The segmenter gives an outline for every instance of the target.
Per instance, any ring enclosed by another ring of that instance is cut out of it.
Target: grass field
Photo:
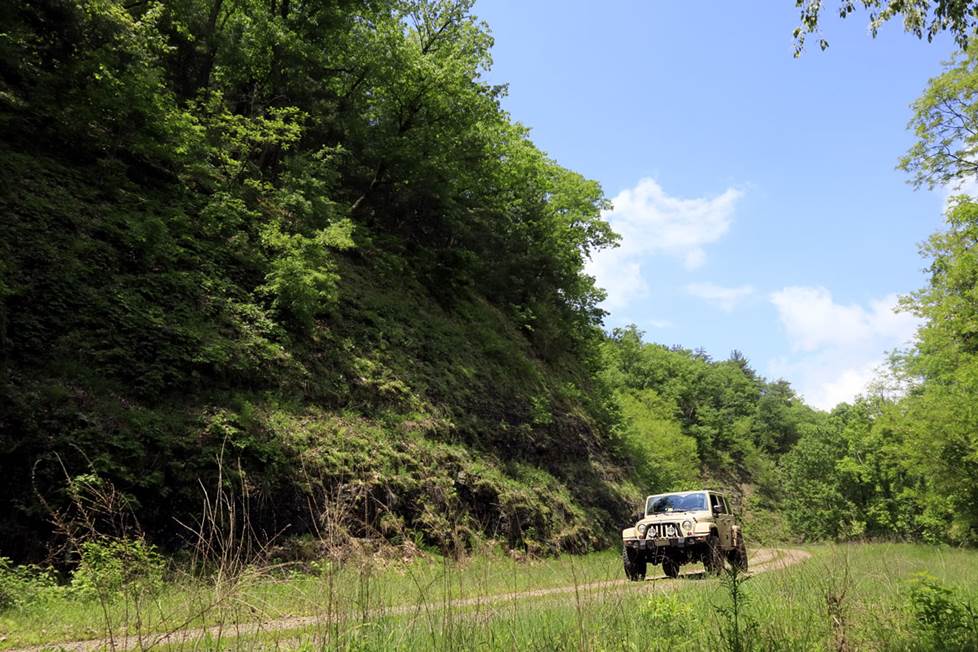
[[[156,646],[165,649],[438,650],[473,649],[499,650],[554,649],[623,650],[973,650],[978,644],[978,552],[904,544],[857,544],[808,548],[812,558],[792,566],[739,579],[690,577],[673,581],[621,582],[620,560],[614,551],[536,561],[519,561],[500,554],[485,554],[460,562],[427,557],[320,568],[318,572],[252,571],[225,587],[177,581],[139,602],[117,598],[109,604],[58,593],[26,606],[0,611],[0,648],[5,649],[70,640],[101,637],[109,628],[117,635],[166,631],[182,627],[221,626],[192,632],[184,642]]]
[[[367,558],[342,564],[324,563],[314,568],[277,567],[247,570],[224,581],[201,582],[178,576],[170,578],[161,591],[142,599],[137,619],[134,599],[116,599],[107,604],[53,591],[24,606],[0,611],[0,649],[105,636],[107,623],[116,633],[163,632],[182,627],[261,622],[293,616],[333,617],[344,620],[363,618],[365,613],[378,614],[403,606],[558,587],[622,577],[619,553],[610,551],[588,555],[521,561],[495,551],[490,551],[458,562],[435,556],[417,556],[401,559]]]

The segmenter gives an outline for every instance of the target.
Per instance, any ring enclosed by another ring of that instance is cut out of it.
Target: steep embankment
[[[542,358],[522,329],[474,288],[440,298],[412,273],[410,257],[371,244],[367,230],[358,233],[359,248],[337,260],[337,302],[307,328],[288,328],[262,300],[263,262],[247,257],[246,235],[202,229],[199,201],[164,181],[135,181],[118,171],[38,152],[10,151],[0,160],[3,258],[3,367],[0,374],[0,487],[2,554],[24,557],[41,553],[50,531],[44,500],[61,506],[67,479],[91,472],[112,482],[130,501],[128,507],[157,543],[178,547],[185,533],[174,521],[190,522],[200,511],[204,489],[213,492],[220,468],[230,492],[248,508],[250,525],[260,537],[330,530],[330,536],[381,534],[392,539],[417,538],[446,549],[465,544],[473,537],[496,536],[517,547],[584,549],[614,531],[627,495],[592,393],[589,368],[576,353]]]
[[[218,1],[163,3],[13,0],[0,8],[0,348],[0,555],[25,558],[41,554],[51,538],[50,511],[74,504],[61,525],[119,535],[145,529],[156,543],[177,548],[186,532],[174,523],[200,515],[204,491],[233,496],[234,516],[260,540],[313,531],[332,541],[374,533],[454,549],[479,535],[531,549],[586,548],[615,529],[623,504],[621,458],[613,453],[606,393],[594,390],[601,293],[583,272],[588,253],[616,239],[600,213],[607,205],[599,185],[561,167],[537,149],[499,104],[505,88],[487,83],[492,37],[466,3],[230,3]]]

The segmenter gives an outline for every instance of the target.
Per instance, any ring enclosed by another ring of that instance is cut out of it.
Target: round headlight
[[[685,533],[688,533],[692,531],[693,525],[691,521],[689,520],[685,520],[682,524],[682,528]]]
[[[644,524],[640,524],[636,527],[638,532],[640,537],[644,537],[646,533],[647,529],[647,525],[643,523]]]

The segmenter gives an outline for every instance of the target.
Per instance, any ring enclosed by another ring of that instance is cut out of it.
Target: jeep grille
[[[675,538],[682,536],[680,528],[677,523],[654,523],[649,525],[645,536],[650,539]]]

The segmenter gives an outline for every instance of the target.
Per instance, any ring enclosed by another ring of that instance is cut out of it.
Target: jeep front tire
[[[625,547],[623,550],[623,563],[626,576],[630,581],[640,581],[644,579],[647,571],[647,562],[645,558],[641,553]]]
[[[680,564],[679,560],[673,555],[667,554],[663,559],[662,563],[663,571],[668,578],[676,578],[679,576]]]

